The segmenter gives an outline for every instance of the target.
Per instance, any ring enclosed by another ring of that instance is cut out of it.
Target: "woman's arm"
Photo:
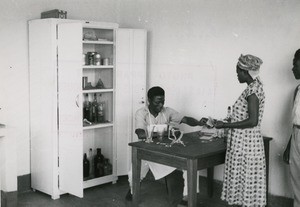
[[[251,128],[257,126],[258,122],[259,112],[259,101],[258,97],[254,94],[252,94],[247,98],[248,106],[248,111],[249,117],[246,119],[242,121],[230,123],[225,123],[221,121],[217,121],[217,122],[215,125],[216,128],[240,128],[238,129]]]

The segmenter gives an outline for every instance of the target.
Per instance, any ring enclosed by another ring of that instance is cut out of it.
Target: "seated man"
[[[152,87],[147,93],[149,105],[144,107],[140,109],[136,112],[136,128],[135,132],[139,139],[146,139],[147,126],[154,129],[156,125],[161,125],[169,123],[175,123],[179,124],[184,123],[190,126],[202,126],[206,123],[207,119],[203,118],[199,121],[191,117],[184,116],[179,113],[173,109],[168,107],[164,107],[165,98],[165,94],[164,90],[160,87]],[[166,176],[166,179],[168,191],[170,206],[176,206],[182,201],[184,183],[182,171],[176,170],[176,168],[152,162],[142,160],[141,167],[141,179],[143,179],[146,175],[150,168],[156,180],[160,179]],[[128,173],[130,189],[126,196],[126,200],[132,200],[132,171],[131,169],[129,173]]]

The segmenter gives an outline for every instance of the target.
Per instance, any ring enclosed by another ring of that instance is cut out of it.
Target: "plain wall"
[[[161,85],[166,89],[166,105],[174,108],[186,115],[192,116],[199,119],[203,116],[211,116],[215,118],[225,118],[227,105],[232,105],[246,86],[238,83],[235,70],[236,63],[240,54],[253,54],[261,58],[264,62],[261,68],[261,78],[264,84],[266,95],[266,102],[262,130],[264,135],[272,137],[270,159],[270,193],[285,196],[291,196],[291,191],[288,179],[288,168],[282,161],[282,154],[291,130],[291,124],[290,119],[293,90],[298,83],[294,79],[291,71],[293,55],[296,49],[300,47],[300,2],[296,0],[210,0],[192,0],[188,1],[180,0],[101,0],[79,1],[21,0],[1,0],[0,4],[1,72],[1,85],[0,105],[3,109],[0,113],[0,122],[5,122],[16,130],[18,175],[30,174],[30,160],[28,80],[28,41],[27,20],[39,18],[41,12],[56,8],[68,11],[68,18],[112,22],[120,23],[120,27],[135,28],[143,28],[148,30],[148,86]],[[214,174],[217,179],[222,180],[223,167],[219,166]],[[185,131],[190,131],[199,129],[184,126]]]

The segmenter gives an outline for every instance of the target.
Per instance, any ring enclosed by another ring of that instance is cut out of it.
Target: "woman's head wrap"
[[[261,59],[255,56],[249,54],[245,55],[240,54],[242,55],[239,57],[237,65],[240,69],[248,71],[249,75],[254,79],[258,76],[260,67],[263,62]]]

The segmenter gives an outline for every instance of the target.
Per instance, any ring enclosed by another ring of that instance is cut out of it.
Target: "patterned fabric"
[[[236,122],[244,120],[248,117],[248,105],[247,98],[254,93],[259,98],[259,119],[257,127],[242,129],[231,129],[229,135],[227,142],[227,148],[222,192],[221,199],[226,201],[231,205],[241,205],[245,207],[261,207],[266,205],[266,173],[265,156],[263,140],[260,129],[264,108],[265,95],[263,90],[262,83],[256,78],[242,93],[233,106],[232,117],[232,122]]]

